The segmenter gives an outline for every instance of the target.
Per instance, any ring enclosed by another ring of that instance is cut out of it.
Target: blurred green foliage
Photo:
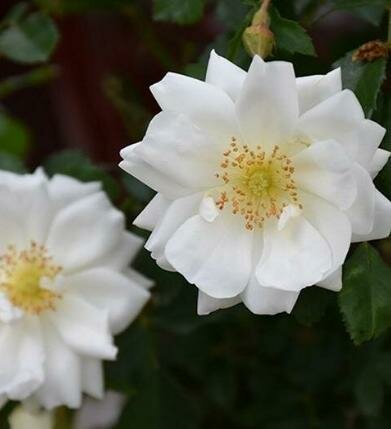
[[[29,64],[47,61],[57,44],[59,35],[56,27],[50,17],[42,12],[36,12],[26,15],[28,6],[23,4],[15,7],[2,23],[2,28],[0,32],[0,53],[10,59],[17,62]]]
[[[391,340],[388,329],[391,323],[391,262],[390,240],[354,247],[344,269],[344,287],[340,294],[313,287],[303,291],[292,315],[256,316],[241,306],[200,317],[196,315],[196,289],[177,274],[161,271],[146,251],[141,251],[135,267],[156,282],[152,300],[138,320],[116,339],[120,351],[118,361],[105,364],[107,387],[126,393],[129,399],[116,429],[200,428],[253,429],[379,429],[391,427]],[[34,8],[32,2],[19,4],[0,22],[0,54],[9,60],[24,64],[48,62],[59,38],[54,21],[48,14],[87,13],[98,10],[122,14],[139,33],[140,43],[145,43],[151,55],[172,71],[182,71],[203,79],[211,47],[246,69],[251,60],[242,47],[241,36],[259,4],[258,0],[88,0],[36,0]],[[391,112],[386,58],[369,63],[352,62],[352,53],[364,41],[387,38],[385,20],[389,0],[272,0],[271,24],[277,43],[273,59],[293,61],[299,75],[324,73],[335,67],[342,67],[343,86],[354,91],[362,104],[366,114],[390,130]],[[40,162],[49,174],[67,174],[84,181],[100,181],[112,199],[126,214],[130,223],[152,196],[152,192],[137,180],[121,174],[115,166],[97,166],[86,155],[76,151],[65,151]],[[197,56],[184,36],[178,49],[180,58],[189,60],[173,62],[168,48],[161,43],[153,19],[174,25],[195,25],[208,15],[222,28],[214,41]],[[152,114],[140,97],[137,89],[125,79],[110,75],[103,83],[105,93],[119,111],[131,136],[140,138]],[[35,137],[9,112],[2,108],[0,112],[0,168],[18,172],[27,170],[29,148]],[[317,24],[338,9],[362,19],[360,29],[330,42],[327,56],[319,59],[311,38]],[[0,83],[0,100],[23,88],[44,83],[55,76],[55,68],[48,63],[20,75],[9,77]],[[391,198],[391,167],[389,162],[376,181],[378,187],[387,197]],[[9,404],[0,415],[0,428],[7,428],[7,416],[13,404]],[[391,151],[391,137],[388,131],[382,146]]]
[[[180,24],[191,24],[201,19],[205,3],[205,0],[154,0],[154,20],[171,21]]]

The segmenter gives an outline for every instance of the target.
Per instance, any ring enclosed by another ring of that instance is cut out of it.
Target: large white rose
[[[267,63],[255,56],[247,73],[212,51],[205,82],[171,73],[150,89],[163,111],[151,121],[143,141],[122,150],[122,168],[159,192],[135,221],[137,226],[153,231],[145,246],[163,269],[178,271],[199,288],[198,313],[203,314],[242,302],[256,314],[272,314],[291,311],[301,290],[314,284],[337,291],[341,288],[341,269],[351,241],[358,241],[383,238],[389,234],[391,226],[391,203],[375,189],[372,179],[387,161],[390,154],[378,148],[386,130],[366,117],[355,95],[350,90],[342,90],[340,70],[335,70],[324,76],[312,76],[296,79],[292,64],[278,61]]]
[[[0,399],[24,400],[48,408],[64,405],[74,408],[81,406],[82,391],[100,399],[103,393],[102,359],[115,359],[117,351],[112,336],[121,331],[136,317],[150,296],[148,289],[150,282],[127,266],[144,242],[140,238],[125,231],[124,215],[114,208],[97,183],[84,184],[69,177],[58,175],[49,180],[41,170],[32,175],[17,175],[0,171],[0,349]]]

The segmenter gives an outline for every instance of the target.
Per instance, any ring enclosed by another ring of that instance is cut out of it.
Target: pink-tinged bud
[[[245,29],[242,37],[244,45],[247,51],[251,56],[258,55],[262,58],[266,58],[272,54],[275,44],[275,38],[273,33],[270,29],[270,18],[268,12],[268,7],[270,3],[270,0],[264,0],[259,10],[255,13],[250,26]]]

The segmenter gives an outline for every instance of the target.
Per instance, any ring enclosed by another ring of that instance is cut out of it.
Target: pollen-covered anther
[[[215,199],[217,207],[221,210],[230,205],[233,214],[241,215],[244,219],[245,229],[252,230],[256,227],[263,227],[265,220],[274,217],[278,219],[283,211],[289,204],[293,204],[302,210],[294,178],[295,168],[291,159],[286,156],[277,144],[267,151],[260,145],[251,148],[247,145],[239,145],[236,139],[232,138],[229,149],[222,153],[223,157],[220,165],[223,170],[215,174],[217,178],[223,182]]]
[[[27,249],[19,251],[13,246],[9,246],[7,250],[0,258],[0,290],[5,293],[12,304],[16,307],[29,314],[36,315],[46,310],[54,310],[57,301],[62,295],[42,286],[45,281],[53,281],[62,270],[60,266],[56,265],[44,246],[40,246],[36,242],[32,241]]]

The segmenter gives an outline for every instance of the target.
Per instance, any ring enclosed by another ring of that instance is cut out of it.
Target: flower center
[[[254,172],[250,173],[248,178],[247,183],[248,188],[253,195],[260,197],[267,192],[271,183],[270,178],[266,171],[261,170],[255,170]]]
[[[299,201],[294,176],[295,169],[291,160],[288,156],[282,153],[279,146],[275,145],[268,153],[261,146],[257,146],[253,151],[246,145],[239,145],[233,137],[229,149],[223,153],[223,158],[220,165],[221,171],[216,174],[217,178],[222,180],[222,185],[215,199],[217,207],[222,210],[229,205],[233,214],[241,215],[244,219],[245,226],[248,230],[252,230],[256,227],[262,227],[266,219],[273,217],[278,219],[286,206],[293,204],[302,210],[302,206]]]
[[[62,268],[54,264],[45,247],[37,245],[35,242],[31,242],[30,247],[22,251],[18,251],[14,246],[10,246],[5,254],[0,257],[0,291],[4,292],[12,304],[27,313],[35,315],[49,309],[53,310],[57,301],[61,295],[43,287],[44,283],[52,281],[61,272]]]

